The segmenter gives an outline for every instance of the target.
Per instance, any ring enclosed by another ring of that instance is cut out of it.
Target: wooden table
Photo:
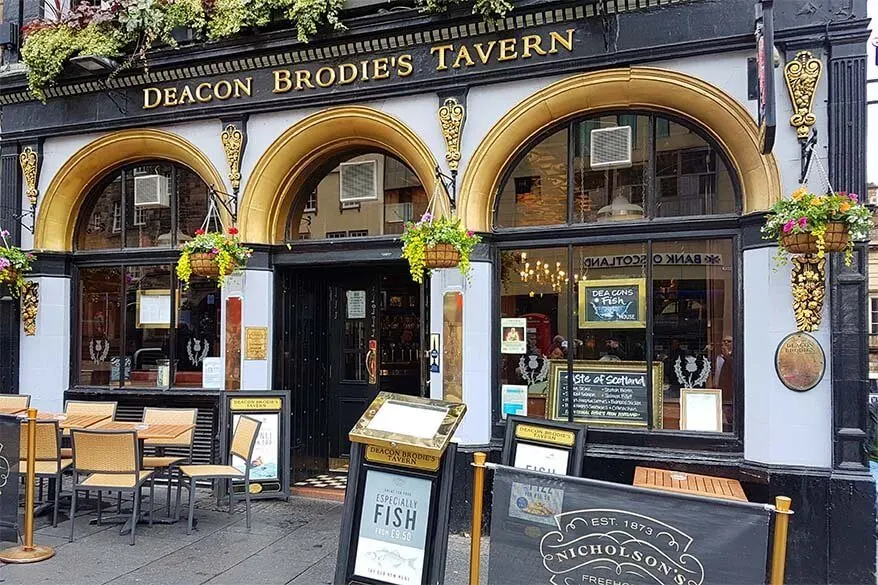
[[[635,486],[703,496],[741,501],[748,501],[739,481],[731,479],[638,466],[635,470],[634,482]]]
[[[14,415],[26,412],[27,408],[25,407],[0,407],[0,414],[10,415]]]
[[[94,426],[95,430],[132,431],[136,432],[138,441],[153,440],[172,440],[192,429],[195,428],[195,424],[165,424],[153,423],[149,424],[137,422],[108,421]]]

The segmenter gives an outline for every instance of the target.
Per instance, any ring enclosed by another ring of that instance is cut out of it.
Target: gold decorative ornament
[[[38,155],[31,147],[27,147],[19,154],[19,160],[22,171],[26,189],[26,195],[30,202],[32,207],[36,207],[39,192],[37,186],[37,181]]]
[[[794,112],[790,119],[791,126],[796,127],[797,137],[801,140],[807,139],[811,131],[811,127],[816,123],[816,116],[812,111],[816,90],[823,68],[822,61],[814,57],[810,51],[799,51],[794,58],[784,67],[784,73]]]
[[[812,255],[802,255],[791,258],[793,263],[791,278],[793,305],[797,327],[799,331],[811,332],[818,329],[821,321],[825,294],[825,258],[820,259]]]
[[[27,281],[22,289],[21,300],[21,313],[23,328],[26,336],[33,336],[36,334],[36,325],[39,303],[39,283],[31,281]]]
[[[239,189],[241,180],[240,165],[243,147],[244,136],[242,131],[232,124],[228,124],[221,134],[221,140],[225,153],[229,169],[228,177],[232,186],[235,190]]]
[[[461,137],[465,114],[465,108],[453,97],[448,97],[439,109],[438,114],[447,150],[445,156],[447,162],[449,167],[452,171],[457,171],[461,157],[460,150]]]

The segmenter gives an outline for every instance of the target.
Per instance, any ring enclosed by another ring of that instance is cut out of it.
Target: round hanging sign
[[[775,361],[776,370],[779,378],[786,387],[797,392],[804,392],[812,389],[821,381],[825,373],[826,365],[825,353],[817,340],[806,332],[796,332],[785,337],[779,345],[776,352]]]

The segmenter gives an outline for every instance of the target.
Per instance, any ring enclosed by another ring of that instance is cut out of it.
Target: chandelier
[[[570,277],[569,273],[562,269],[560,261],[556,261],[554,266],[538,258],[533,266],[528,259],[526,252],[521,252],[521,260],[523,267],[519,273],[521,283],[528,283],[546,286],[551,286],[553,292],[560,292],[569,282]],[[574,281],[578,283],[580,276],[579,274],[573,274]],[[534,297],[536,292],[530,289],[529,296]]]

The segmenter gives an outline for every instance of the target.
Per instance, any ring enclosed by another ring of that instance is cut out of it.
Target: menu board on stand
[[[440,585],[444,580],[448,535],[448,522],[456,445],[450,442],[466,411],[466,405],[381,392],[350,433],[352,448],[334,585],[367,584],[386,585]]]

